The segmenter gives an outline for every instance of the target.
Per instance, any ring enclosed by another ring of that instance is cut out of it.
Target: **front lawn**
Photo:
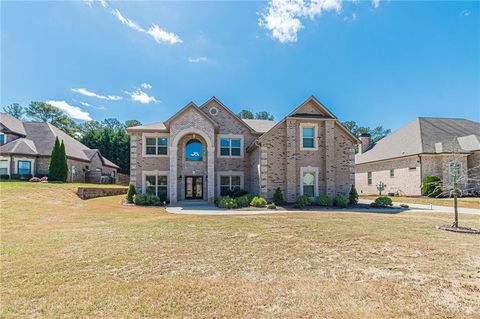
[[[410,204],[410,203],[414,204],[433,205],[446,206],[453,207],[453,198],[441,198],[419,197],[393,196],[386,196],[391,198],[395,202]],[[480,198],[476,197],[462,197],[458,199],[458,207],[469,208],[473,208],[480,209]],[[363,199],[375,200],[379,196],[375,195],[361,195],[360,198]]]
[[[444,213],[415,213],[385,214],[340,212],[300,213],[247,216],[192,216],[166,214],[162,208],[131,207],[120,205],[121,196],[100,198],[83,201],[76,196],[71,185],[22,183],[13,187],[2,182],[0,186],[1,196],[1,300],[0,317],[12,318],[25,317],[174,317],[235,318],[270,317],[297,318],[318,317],[322,318],[473,317],[480,313],[480,237],[436,230],[435,225],[451,223],[452,216]],[[480,228],[480,216],[461,214],[459,222]]]

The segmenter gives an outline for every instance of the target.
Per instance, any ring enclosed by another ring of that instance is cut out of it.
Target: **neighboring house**
[[[459,172],[466,178],[461,187],[465,190],[470,190],[478,186],[478,182],[473,180],[475,174],[477,180],[480,176],[480,123],[464,119],[442,118],[417,118],[376,143],[370,143],[370,138],[367,134],[360,137],[362,143],[355,159],[355,184],[359,194],[378,194],[376,187],[377,182],[382,181],[386,186],[384,193],[390,193],[402,195],[421,195],[421,184],[426,176],[438,176],[445,185],[451,184],[453,173]],[[471,182],[466,181],[469,177]]]
[[[213,201],[228,190],[243,189],[271,200],[276,188],[280,188],[288,202],[294,202],[298,196],[304,194],[312,198],[322,193],[332,196],[339,194],[347,195],[354,181],[354,149],[359,140],[343,127],[334,115],[312,96],[277,123],[265,120],[243,120],[217,99],[213,97],[199,107],[191,102],[166,121],[126,129],[131,137],[131,183],[135,185],[139,191],[152,193],[167,199],[173,204],[179,200],[194,199]]]
[[[119,167],[102,156],[98,150],[90,149],[53,125],[43,122],[23,122],[5,113],[0,113],[0,175],[9,175],[15,177],[19,177],[38,176],[36,177],[48,176],[49,163],[51,154],[56,137],[65,144],[69,174],[67,181],[72,182],[85,182],[86,177],[90,174],[92,178],[91,182],[97,181],[101,175],[115,178],[117,170]]]

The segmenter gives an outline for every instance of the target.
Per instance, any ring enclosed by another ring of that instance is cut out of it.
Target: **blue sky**
[[[313,94],[342,120],[353,120],[362,125],[370,126],[383,125],[394,130],[417,116],[459,117],[480,121],[480,2],[360,1],[319,0],[315,3],[277,0],[272,2],[141,2],[73,1],[51,2],[1,2],[1,106],[16,102],[26,106],[31,100],[50,101],[79,119],[116,117],[121,120],[137,119],[144,123],[164,120],[190,101],[200,104],[214,95],[236,112],[244,107],[256,111],[265,110],[273,113],[278,120],[308,97]]]

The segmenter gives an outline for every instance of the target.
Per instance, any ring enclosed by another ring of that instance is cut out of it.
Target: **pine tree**
[[[355,205],[359,202],[358,201],[359,196],[354,184],[352,184],[351,189],[349,195],[349,204],[351,205]]]
[[[59,180],[59,160],[58,162],[59,157],[60,147],[60,143],[58,139],[58,137],[56,137],[54,145],[52,151],[49,166],[49,171],[48,175],[50,180]]]
[[[68,167],[66,153],[65,146],[63,140],[62,141],[60,146],[59,159],[59,174],[60,180],[64,182],[67,180],[68,176]]]

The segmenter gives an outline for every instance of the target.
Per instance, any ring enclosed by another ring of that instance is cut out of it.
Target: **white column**
[[[214,165],[215,151],[215,147],[208,147],[207,150],[208,155],[207,162],[208,186],[207,184],[208,191],[207,194],[207,198],[209,203],[213,203],[214,202],[215,192],[215,182]]]
[[[171,146],[169,149],[170,159],[170,171],[169,178],[170,196],[170,204],[175,204],[177,201],[177,196],[178,198],[177,191],[177,152],[178,148],[176,146],[174,147]]]

